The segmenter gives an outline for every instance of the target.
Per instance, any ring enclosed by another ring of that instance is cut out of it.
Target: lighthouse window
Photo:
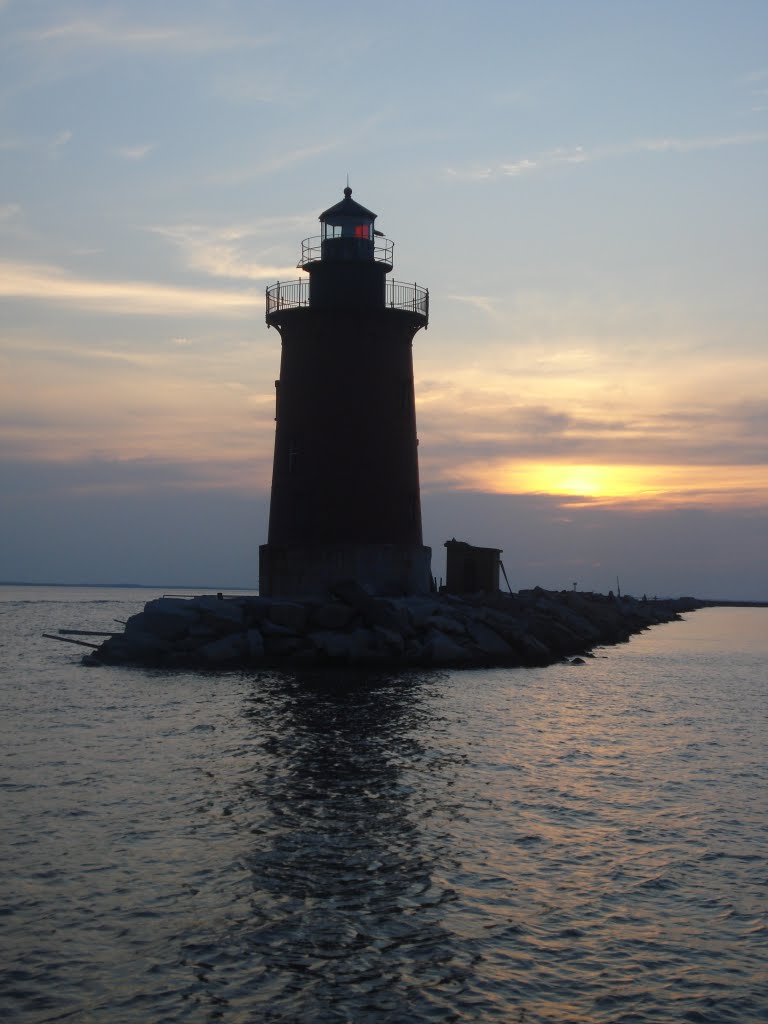
[[[331,238],[340,237],[342,234],[342,226],[332,224],[324,223],[323,228],[324,238]]]
[[[356,225],[355,224],[354,233],[355,238],[362,238],[366,239],[370,237],[370,228],[368,224]]]

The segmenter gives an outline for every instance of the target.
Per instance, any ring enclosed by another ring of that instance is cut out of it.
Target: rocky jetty
[[[148,602],[143,611],[129,618],[123,633],[111,636],[83,660],[88,664],[127,664],[174,668],[371,666],[382,667],[428,667],[541,666],[588,653],[596,646],[619,643],[650,626],[680,618],[680,613],[700,606],[691,599],[657,601],[577,592],[552,592],[538,588],[513,594],[437,595],[394,598],[373,597],[354,582],[339,582],[327,599],[289,600],[263,597],[204,595],[191,598],[165,597]]]

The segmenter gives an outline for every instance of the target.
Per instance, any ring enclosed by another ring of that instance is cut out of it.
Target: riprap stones
[[[123,634],[114,635],[83,660],[88,664],[134,664],[172,668],[299,667],[345,666],[422,667],[541,666],[588,652],[596,646],[621,642],[642,629],[678,618],[680,613],[698,606],[689,599],[650,601],[586,593],[546,591],[538,588],[513,594],[435,595],[420,597],[373,597],[353,581],[340,581],[326,599],[291,600],[250,596],[224,597],[207,594],[190,598],[164,597],[148,602],[143,611],[128,619]]]

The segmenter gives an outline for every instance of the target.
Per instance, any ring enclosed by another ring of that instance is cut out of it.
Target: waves
[[[728,647],[729,615],[764,614],[748,610],[700,610],[690,621],[662,627],[579,668],[367,676],[149,673],[117,668],[88,669],[32,639],[51,607],[3,607],[3,832],[0,841],[3,941],[0,1008],[9,1021],[207,1021],[496,1021],[538,1024],[705,1021],[709,1024],[763,1021],[768,1001],[763,967],[765,942],[765,685],[758,639]],[[126,618],[127,602],[71,610],[64,599],[55,614],[99,626],[99,615]],[[721,638],[702,653],[699,631]]]

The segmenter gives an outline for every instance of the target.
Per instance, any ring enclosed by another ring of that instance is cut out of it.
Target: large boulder
[[[422,629],[426,628],[431,617],[442,613],[444,609],[443,605],[438,600],[424,597],[414,597],[407,602],[407,609],[411,623],[417,629]]]
[[[534,636],[526,634],[520,634],[517,640],[516,647],[520,654],[525,665],[536,666],[545,666],[550,664],[557,660],[552,651],[541,641]]]
[[[171,649],[169,641],[152,633],[135,629],[130,632],[108,638],[98,649],[98,658],[108,663],[118,663],[129,662],[152,664],[162,662]]]
[[[373,630],[375,646],[380,651],[388,655],[398,657],[405,651],[405,637],[398,631],[389,629],[379,626],[375,626]]]
[[[271,604],[268,613],[268,620],[275,625],[282,627],[296,634],[302,633],[306,627],[308,614],[306,606],[298,603],[286,602],[280,602]]]
[[[264,652],[266,657],[291,657],[304,650],[307,645],[307,639],[287,632],[281,633],[272,633],[264,635]]]
[[[433,665],[450,665],[466,663],[471,657],[470,652],[464,647],[456,643],[455,639],[438,630],[434,629],[429,632],[425,646],[425,655]]]
[[[316,630],[343,630],[349,625],[355,615],[355,609],[347,604],[337,601],[317,605],[310,611],[310,626]]]
[[[260,631],[256,629],[250,629],[246,634],[247,653],[249,660],[259,660],[264,657],[265,651],[264,639]]]
[[[410,622],[407,612],[385,599],[377,598],[372,600],[363,610],[363,616],[366,625],[370,627],[380,627],[401,632],[410,630]]]
[[[432,614],[427,621],[428,627],[450,635],[463,636],[467,634],[467,625],[456,618],[445,614]]]
[[[492,659],[502,659],[511,656],[514,652],[510,644],[491,627],[482,622],[469,622],[468,627],[468,632],[475,644],[482,654]]]
[[[172,640],[184,636],[199,618],[198,613],[187,600],[173,598],[161,598],[147,602],[143,612],[131,617],[126,625],[126,633],[141,632]]]
[[[376,633],[372,629],[358,628],[350,632],[340,633],[329,631],[319,631],[311,633],[309,638],[317,651],[329,659],[354,663],[365,662],[377,658],[381,654]]]
[[[247,649],[247,642],[245,636],[241,634],[232,634],[204,645],[198,649],[197,654],[206,664],[219,665],[234,664],[243,660]]]
[[[272,603],[270,599],[258,596],[244,598],[242,604],[243,618],[247,625],[255,625],[263,621],[267,616]]]

